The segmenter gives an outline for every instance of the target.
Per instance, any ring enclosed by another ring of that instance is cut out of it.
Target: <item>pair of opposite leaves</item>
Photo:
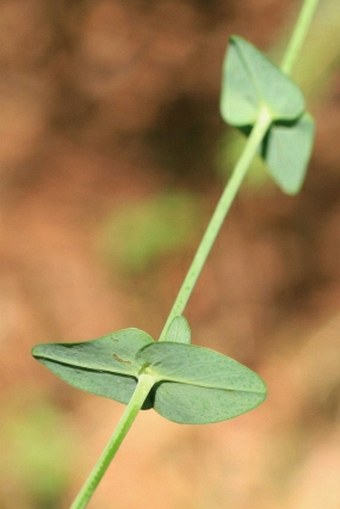
[[[221,99],[221,115],[226,122],[241,129],[245,134],[249,134],[258,117],[260,110],[264,105],[271,113],[272,123],[262,144],[260,151],[270,174],[279,187],[288,194],[294,194],[299,191],[303,183],[314,140],[314,122],[310,114],[306,113],[304,98],[300,90],[294,82],[252,45],[240,37],[234,36],[230,40],[230,46],[225,59]]]
[[[37,345],[32,352],[35,357],[63,380],[80,389],[127,404],[134,393],[140,374],[146,372],[154,376],[155,382],[144,404],[145,409],[153,407],[157,412],[170,420],[181,423],[207,423],[232,418],[256,407],[266,398],[266,387],[262,380],[252,371],[231,358],[206,348],[191,345],[190,327],[184,317],[179,316],[174,319],[167,332],[165,341],[155,342],[147,333],[133,328],[122,330],[92,341],[78,343]],[[302,184],[313,141],[314,125],[311,118],[305,111],[304,99],[296,85],[255,48],[239,37],[232,37],[225,65],[226,73],[222,90],[221,105],[222,116],[229,123],[242,129],[247,133],[255,123],[262,106],[266,107],[272,114],[272,123],[260,151],[274,179],[285,192],[296,193]]]
[[[237,416],[259,405],[265,399],[266,391],[264,383],[254,372],[231,358],[207,348],[191,345],[191,336],[189,324],[183,316],[177,316],[170,325],[164,341],[154,341],[146,332],[134,328],[124,329],[98,339],[79,343],[47,344],[38,345],[32,350],[33,356],[63,380],[80,389],[124,403],[128,403],[136,387],[139,376],[144,372],[154,377],[154,384],[143,406],[144,409],[153,408],[164,417],[179,423],[206,423],[219,421]]]

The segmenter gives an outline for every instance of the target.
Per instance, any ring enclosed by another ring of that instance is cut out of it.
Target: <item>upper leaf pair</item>
[[[151,374],[154,379],[154,384],[144,405],[145,409],[153,407],[158,413],[170,420],[181,423],[206,423],[228,419],[243,413],[259,405],[265,399],[266,391],[264,383],[254,372],[231,358],[206,348],[190,345],[190,328],[184,317],[176,317],[170,326],[165,341],[156,342],[145,332],[132,328],[119,331],[95,340],[80,343],[46,344],[36,346],[32,352],[35,357],[63,380],[80,389],[125,403],[129,402],[136,387],[139,376],[143,373]]]
[[[261,147],[261,154],[268,167],[269,173],[282,190],[289,194],[298,193],[303,183],[307,166],[311,153],[314,137],[314,122],[311,116],[305,112],[304,98],[300,90],[294,82],[252,45],[240,37],[233,36],[230,40],[230,45],[225,59],[221,101],[221,113],[224,120],[248,133],[255,123],[263,107],[270,111],[272,120],[271,126]]]

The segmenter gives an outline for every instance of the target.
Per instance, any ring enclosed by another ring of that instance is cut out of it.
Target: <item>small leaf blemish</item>
[[[127,360],[125,360],[119,357],[117,354],[113,354],[112,357],[117,361],[121,363],[126,365],[130,365],[131,363],[131,361]]]

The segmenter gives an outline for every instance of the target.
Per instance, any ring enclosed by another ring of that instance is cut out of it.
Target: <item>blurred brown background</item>
[[[157,338],[203,230],[239,150],[239,142],[218,117],[221,67],[228,36],[236,32],[279,58],[301,2],[270,0],[157,0],[97,1],[3,0],[0,4],[0,381],[1,392],[0,449],[0,507],[6,509],[52,509],[67,508],[110,435],[123,409],[122,405],[79,392],[56,379],[30,357],[30,347],[39,342],[89,339],[129,326],[141,327]],[[294,75],[305,91],[318,123],[316,146],[304,190],[294,199],[283,195],[266,178],[261,168],[256,167],[232,210],[186,311],[193,328],[194,342],[220,350],[259,371],[269,384],[269,399],[259,409],[232,421],[206,426],[180,426],[166,421],[153,412],[142,412],[89,507],[104,509],[138,509],[143,507],[171,509],[340,509],[340,154],[339,143],[340,121],[340,6],[336,0],[323,0]]]

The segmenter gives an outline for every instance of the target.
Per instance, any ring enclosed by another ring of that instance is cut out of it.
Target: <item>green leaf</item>
[[[266,163],[270,174],[281,189],[288,194],[296,194],[301,188],[305,178],[307,166],[310,158],[313,146],[315,127],[313,118],[306,112],[302,117],[297,120],[293,125],[289,124],[273,124],[270,129],[268,136],[262,148],[262,156]]]
[[[224,120],[231,125],[238,126],[249,126],[254,124],[258,117],[259,111],[265,104],[271,112],[273,121],[282,120],[295,120],[304,112],[304,97],[297,85],[256,48],[241,37],[233,36],[231,38],[224,65],[224,72],[221,96],[221,114]]]
[[[154,407],[157,412],[170,420],[181,423],[203,423],[214,422],[234,417],[259,405],[265,399],[266,389],[264,383],[254,372],[230,358],[212,350],[179,342],[168,341],[154,342],[150,336],[141,330],[131,328],[119,331],[95,340],[78,343],[48,344],[38,345],[32,352],[35,358],[63,380],[80,389],[124,403],[129,403],[137,384],[138,377],[143,373],[151,375],[154,379],[154,384],[144,404],[143,409]],[[170,328],[174,333],[179,332],[177,339],[188,340],[190,331],[186,320],[182,317],[176,317]]]
[[[154,340],[143,331],[134,328],[130,328],[115,332],[106,336],[90,341],[75,343],[53,343],[39,345],[33,348],[32,355],[55,374],[73,386],[91,393],[126,403],[130,400],[136,385],[140,367],[135,358],[137,351]]]
[[[191,340],[191,331],[190,326],[187,320],[184,316],[176,316],[170,324],[166,333],[165,339],[163,340],[167,341],[183,343],[190,344]]]
[[[143,370],[154,375],[158,382],[153,389],[154,409],[167,419],[180,423],[190,423],[194,424],[214,422],[232,418],[256,407],[266,398],[266,387],[262,380],[254,372],[231,358],[206,348],[178,343],[157,342],[144,347],[137,353],[136,357]]]

